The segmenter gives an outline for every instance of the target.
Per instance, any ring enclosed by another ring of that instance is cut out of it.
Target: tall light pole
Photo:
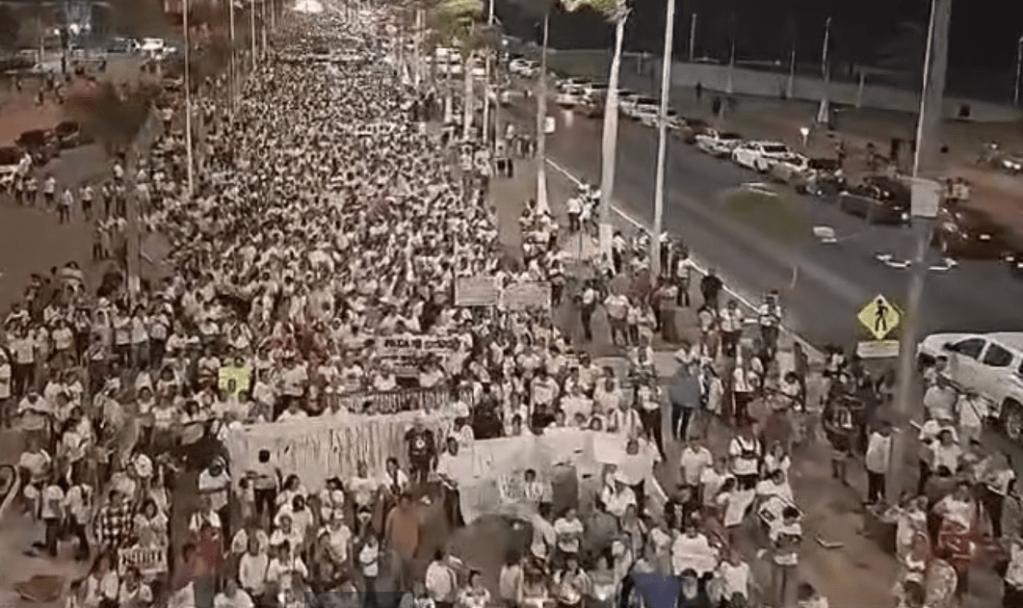
[[[670,93],[675,12],[675,0],[667,0],[661,82],[661,91],[658,121],[658,148],[656,174],[654,208],[654,231],[650,238],[652,251],[650,260],[653,280],[659,277],[661,270],[660,265],[661,257],[660,252],[664,199],[664,192],[665,170],[667,147],[667,117]]]
[[[485,61],[485,68],[483,110],[483,141],[485,145],[489,142],[490,122],[490,91],[492,68],[492,55],[493,49],[487,47]],[[494,11],[495,4],[495,0],[489,0],[488,21],[488,26],[491,34],[493,31],[495,15]]]
[[[256,0],[250,0],[250,22],[251,30],[250,35],[252,60],[252,68],[255,69],[258,64],[256,29],[256,19],[255,15],[256,7]]]
[[[695,46],[697,29],[698,13],[693,13],[691,18],[688,49],[688,58],[689,62],[693,62],[695,59]]]
[[[536,139],[537,177],[537,208],[541,211],[550,211],[548,198],[546,174],[546,139],[547,79],[547,52],[549,37],[549,9],[544,13],[543,32],[540,73],[538,80],[536,97],[537,109]]]
[[[229,29],[230,53],[230,96],[231,121],[234,122],[234,115],[236,108],[237,84],[236,47],[236,40],[234,10],[234,0],[228,0],[229,12]]]
[[[193,150],[192,117],[190,73],[190,42],[188,12],[189,0],[183,0],[182,4],[183,10],[184,52],[184,75],[185,103],[185,124],[186,164],[188,193],[190,197],[194,192],[194,165]]]
[[[730,95],[734,92],[733,83],[736,55],[736,16],[733,10],[730,14],[730,49],[729,64],[727,74],[727,83],[726,92]]]
[[[1020,102],[1020,98],[1021,78],[1023,78],[1023,35],[1018,39],[1015,70],[1014,103],[1015,106],[1019,106]]]
[[[829,122],[828,118],[830,113],[829,102],[830,71],[829,62],[830,35],[832,20],[830,16],[826,18],[822,55],[822,64],[821,64],[823,83],[823,90],[816,122],[821,124],[825,124]]]
[[[940,188],[934,180],[941,176],[940,132],[947,65],[948,43],[952,0],[932,0],[921,102],[916,138],[917,142],[914,161],[914,184],[912,200],[913,223],[916,239],[916,254],[912,263],[905,322],[900,345],[898,383],[895,403],[895,422],[900,432],[893,442],[887,498],[893,502],[898,501],[905,486],[904,456],[908,448],[909,422],[916,409],[917,393],[916,345],[925,280],[928,269],[926,258],[933,223],[940,197]]]

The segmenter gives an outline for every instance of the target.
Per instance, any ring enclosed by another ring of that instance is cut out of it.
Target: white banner
[[[501,295],[501,289],[494,277],[469,277],[457,278],[455,286],[455,306],[496,306],[500,303]]]
[[[537,309],[550,310],[552,301],[550,284],[546,282],[524,282],[510,284],[502,291],[502,304],[506,310],[517,311]]]

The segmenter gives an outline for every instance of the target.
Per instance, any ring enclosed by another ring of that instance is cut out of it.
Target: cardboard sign
[[[466,277],[457,279],[455,286],[455,306],[497,306],[500,302],[502,292],[493,277]]]
[[[420,389],[404,389],[392,391],[371,391],[359,392],[341,395],[340,399],[343,407],[352,412],[361,413],[369,407],[376,413],[395,413],[414,410],[435,410],[452,402],[451,392],[445,388]],[[471,406],[474,400],[473,390],[469,388],[464,390],[460,390],[458,394],[459,399]]]
[[[123,577],[129,568],[135,567],[144,578],[149,578],[168,572],[166,554],[166,549],[160,548],[138,547],[118,550],[118,572]]]
[[[506,310],[513,311],[519,311],[537,309],[550,310],[552,300],[550,282],[524,282],[507,285],[502,294],[502,303]]]

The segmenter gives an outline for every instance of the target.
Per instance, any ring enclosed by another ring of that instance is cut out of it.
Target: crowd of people
[[[683,245],[663,237],[661,275],[650,281],[649,235],[615,235],[612,256],[596,259],[583,276],[569,276],[562,236],[592,229],[594,193],[585,191],[567,203],[568,227],[531,202],[519,221],[525,238],[521,262],[504,255],[487,197],[491,160],[475,140],[458,141],[452,127],[437,135],[424,125],[441,114],[436,94],[423,95],[402,81],[368,32],[345,39],[360,51],[341,62],[315,61],[307,51],[351,25],[296,16],[278,31],[282,52],[256,69],[238,100],[206,98],[195,192],[188,194],[183,135],[170,124],[148,156],[114,164],[108,184],[77,194],[84,215],[99,214],[123,232],[129,199],[139,202],[143,225],[171,242],[171,276],[132,283],[116,263],[95,288],[74,263],[37,277],[4,320],[0,357],[0,422],[23,429],[26,445],[18,464],[25,490],[17,503],[45,529],[34,550],[56,557],[72,543],[71,557],[92,563],[86,576],[70,585],[67,604],[76,608],[145,608],[170,599],[201,608],[332,606],[479,608],[486,606],[613,606],[668,592],[680,608],[826,608],[827,600],[798,576],[803,519],[788,478],[793,456],[817,415],[832,446],[834,476],[844,482],[848,460],[863,452],[870,504],[883,505],[892,433],[873,413],[891,395],[894,377],[871,378],[860,360],[829,352],[824,399],[810,400],[810,366],[801,347],[782,365],[777,344],[783,314],[776,292],[747,317],[713,270],[700,276]],[[1001,537],[1001,511],[1012,486],[1012,468],[1003,455],[984,453],[977,440],[985,406],[975,394],[959,395],[943,380],[940,361],[927,374],[929,419],[921,429],[920,497],[898,502],[899,601],[912,608],[952,608],[966,590],[973,541],[980,526]],[[592,505],[554,505],[549,481],[532,469],[521,471],[524,500],[539,517],[508,522],[520,535],[490,590],[481,572],[446,549],[426,546],[422,511],[439,499],[449,533],[463,525],[453,459],[475,441],[542,433],[562,426],[622,434],[625,449],[621,462],[604,470]],[[247,471],[230,462],[222,440],[239,425],[394,414],[413,402],[350,398],[405,389],[443,390],[450,395],[441,409],[456,422],[450,435],[438,436],[417,417],[402,448],[375,471],[366,462],[316,488],[262,451]],[[550,284],[552,307],[567,301],[578,310],[584,344],[574,344],[543,307],[520,311],[455,305],[456,282],[483,275],[503,285],[525,282]],[[377,349],[382,338],[407,335],[443,336],[458,344],[445,356],[387,359]],[[599,366],[586,352],[598,308],[607,316],[612,342],[627,353],[628,371]],[[679,483],[661,509],[648,483],[667,456],[666,440],[680,442]],[[1005,606],[1018,606],[1023,590],[1023,543],[1014,540],[1006,557]],[[678,371],[664,386],[654,367],[653,344],[678,344]],[[678,333],[677,308],[694,308],[699,335],[691,341]],[[97,259],[123,256],[108,240],[97,238]],[[758,585],[752,554],[768,565],[770,585]],[[499,153],[500,176],[513,174],[514,158]]]

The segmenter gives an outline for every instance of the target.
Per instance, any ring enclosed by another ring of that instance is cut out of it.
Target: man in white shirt
[[[683,449],[680,456],[680,464],[683,483],[690,488],[695,496],[699,496],[701,478],[703,471],[713,465],[713,456],[707,447],[702,445],[700,437],[693,437]]]
[[[610,335],[612,344],[618,346],[619,343],[615,336],[621,336],[621,342],[620,346],[628,346],[629,342],[628,337],[628,328],[626,319],[630,304],[628,297],[623,294],[611,292],[605,300],[604,305],[610,326]]]
[[[458,577],[447,556],[443,550],[439,549],[435,552],[433,561],[429,564],[425,573],[425,587],[428,595],[436,604],[438,608],[452,608],[458,592]]]
[[[606,511],[619,519],[623,517],[629,505],[637,506],[637,499],[633,490],[622,481],[618,479],[614,479],[612,483],[605,486],[601,494],[600,499],[604,506]]]
[[[584,527],[575,510],[570,508],[565,514],[554,522],[554,530],[557,536],[557,548],[560,553],[562,558],[577,557],[580,551],[581,539],[584,532]]]
[[[924,395],[923,403],[929,418],[939,420],[945,418],[953,419],[956,403],[958,399],[958,394],[956,390],[944,376],[937,376],[935,384],[928,388]]]
[[[225,582],[223,591],[217,594],[214,599],[214,608],[254,608],[255,604],[249,594],[244,590],[239,588],[238,584],[233,578],[227,578]]]

